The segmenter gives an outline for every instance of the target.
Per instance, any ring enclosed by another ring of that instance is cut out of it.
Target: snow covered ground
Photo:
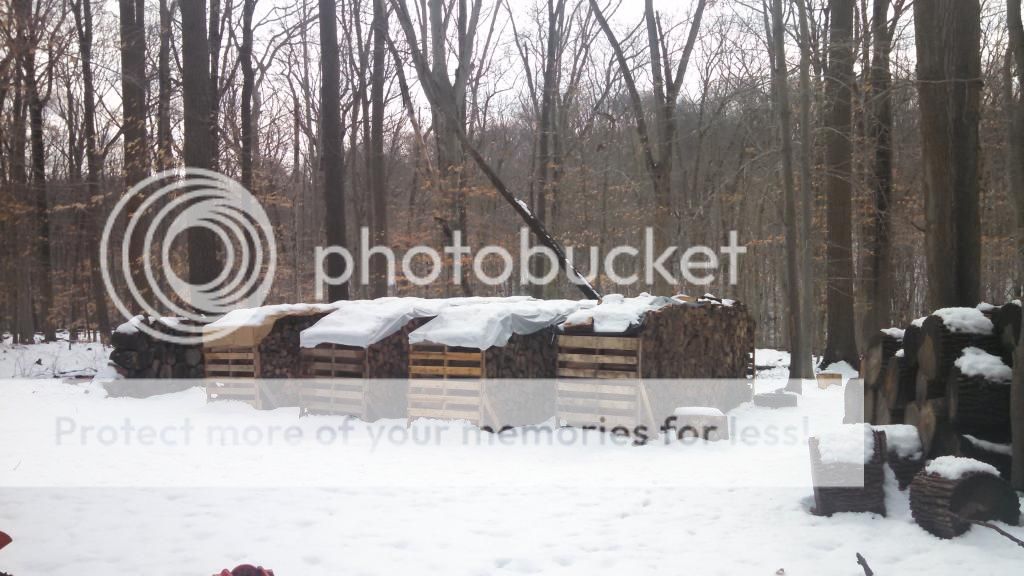
[[[460,423],[385,421],[371,425],[338,417],[298,417],[295,408],[259,412],[239,403],[207,403],[200,388],[144,400],[104,398],[102,388],[93,384],[73,385],[16,372],[0,389],[0,528],[15,538],[0,554],[0,570],[15,574],[209,574],[245,562],[263,564],[279,574],[632,574],[641,573],[757,575],[860,575],[854,553],[863,554],[877,574],[1014,573],[1021,567],[1021,550],[993,532],[976,528],[954,541],[941,541],[912,524],[907,499],[890,477],[887,518],[866,514],[840,514],[824,519],[808,514],[812,499],[805,435],[825,433],[841,424],[843,389],[820,390],[810,381],[797,409],[767,410],[745,405],[731,412],[734,440],[719,442],[654,442],[637,447],[594,434],[546,443],[517,436],[502,444]],[[759,349],[758,365],[776,367],[759,373],[758,392],[784,386],[786,354]],[[45,345],[18,350],[19,362],[0,362],[1,376],[39,355],[47,363],[70,367],[72,354],[56,356]],[[103,361],[83,348],[78,359]],[[1002,527],[1023,538],[1024,527]],[[769,442],[769,430],[783,440]]]

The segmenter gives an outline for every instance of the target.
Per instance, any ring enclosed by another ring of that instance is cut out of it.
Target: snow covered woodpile
[[[728,410],[750,399],[752,388],[746,379],[752,366],[754,342],[754,322],[744,306],[735,302],[708,297],[692,302],[643,294],[632,299],[609,294],[596,306],[579,310],[568,317],[560,327],[558,363],[558,417],[572,425],[619,424],[630,427],[664,421],[677,406],[696,405]]]
[[[588,301],[513,299],[505,302],[490,302],[447,307],[433,319],[410,333],[408,418],[465,419],[477,425],[495,428],[540,423],[554,415],[554,387],[552,383],[556,369],[556,334],[553,327],[579,308],[594,305]]]
[[[400,418],[406,415],[406,404],[409,352],[408,335],[435,316],[440,309],[464,299],[383,298],[372,300],[336,302],[337,309],[302,332],[300,338],[302,369],[302,379],[299,405],[302,414],[339,414],[356,416],[366,421],[373,421],[382,418]]]
[[[874,339],[865,356],[865,373],[880,373],[874,388],[864,387],[865,419],[874,424],[910,424],[918,428],[926,458],[960,453],[963,446],[962,435],[967,434],[986,441],[1000,443],[1008,441],[1009,419],[1008,387],[1005,383],[1012,373],[1013,349],[1017,338],[1011,333],[1019,328],[1020,305],[1014,301],[1001,307],[983,303],[974,308],[945,308],[913,321],[903,332],[902,347],[888,356],[899,330],[890,329]],[[883,359],[881,372],[872,369],[878,359]]]
[[[986,441],[968,434],[961,434],[960,438],[958,455],[980,461],[995,467],[1003,479],[1010,481],[1012,470],[1012,445]]]
[[[871,512],[885,516],[884,475],[883,468],[887,453],[885,434],[864,424],[844,424],[839,429],[809,439],[809,446],[815,506],[811,512],[817,515],[829,516],[837,512]]]
[[[925,530],[941,538],[951,538],[961,535],[969,529],[972,521],[987,521],[996,520],[1017,526],[1020,518],[1020,503],[1015,492],[1008,483],[999,478],[998,471],[992,466],[976,460],[951,456],[943,456],[927,463],[925,467],[913,480],[910,490],[910,505],[913,518]]]
[[[143,324],[159,333],[180,337],[184,337],[190,335],[176,328],[181,320],[176,318],[164,318],[146,317],[139,315],[119,326],[112,335],[111,342],[113,349],[110,355],[110,361],[119,374],[127,378],[175,378],[182,379],[203,377],[203,358],[201,346],[180,344],[159,339],[140,329],[138,325]]]
[[[887,462],[897,479],[900,490],[905,490],[910,484],[914,477],[924,466],[924,458],[923,449],[917,429],[913,426],[898,424],[874,426],[874,429],[885,434],[887,453]]]
[[[257,409],[271,409],[283,406],[297,406],[299,393],[296,382],[269,382],[265,380],[299,377],[300,363],[299,345],[300,333],[335,308],[331,304],[280,304],[232,311],[203,328],[203,346],[208,400],[232,399],[251,403]]]

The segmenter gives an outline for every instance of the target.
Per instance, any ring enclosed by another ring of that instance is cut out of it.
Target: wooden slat
[[[638,364],[638,358],[635,356],[623,356],[615,355],[593,354],[565,353],[558,353],[558,360],[562,362],[569,362],[593,364],[610,364],[633,365]]]
[[[601,409],[624,410],[636,410],[637,403],[635,399],[625,400],[598,399],[590,398],[567,397],[558,397],[558,403],[559,407],[581,407]]]
[[[558,381],[557,388],[559,393],[567,392],[596,393],[599,391],[611,394],[636,394],[636,385],[628,384],[611,384],[563,381]]]
[[[226,374],[230,375],[234,374],[254,376],[254,369],[252,365],[232,365],[210,364],[211,365],[206,365],[205,370],[207,374]]]
[[[638,372],[632,371],[619,371],[602,369],[584,368],[575,368],[559,367],[557,370],[557,377],[570,377],[594,379],[615,379],[634,380],[639,378]]]
[[[442,375],[468,377],[477,377],[481,376],[481,367],[441,366],[420,366],[414,365],[410,367],[410,376],[421,375]]]
[[[474,423],[479,421],[480,415],[479,411],[461,411],[442,409],[409,408],[409,414],[410,418],[432,418],[450,420],[464,419]]]
[[[469,391],[479,393],[481,389],[481,382],[476,380],[440,380],[442,379],[432,380],[417,379],[409,381],[409,386],[410,390],[415,389],[442,390],[458,390]]]
[[[207,352],[203,355],[206,361],[215,360],[247,360],[251,361],[254,359],[254,355],[252,351],[245,352]]]
[[[638,339],[629,337],[607,337],[587,336],[563,335],[559,337],[558,343],[561,348],[585,348],[605,350],[611,349],[618,350],[636,350],[639,348]]]

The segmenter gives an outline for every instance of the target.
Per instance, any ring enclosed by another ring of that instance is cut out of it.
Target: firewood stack
[[[918,427],[926,457],[959,454],[981,455],[983,460],[1000,461],[1000,453],[990,454],[975,445],[966,448],[961,435],[967,434],[983,441],[1001,445],[1009,440],[1009,387],[989,375],[973,373],[967,374],[956,365],[966,354],[975,356],[983,354],[992,369],[999,368],[1003,383],[1009,380],[1013,352],[1020,324],[1020,305],[1013,303],[1003,306],[981,306],[977,309],[955,308],[941,310],[930,316],[917,320],[904,330],[901,350],[890,354],[893,344],[890,336],[882,334],[872,339],[864,361],[865,376],[864,407],[866,419],[873,424],[910,424]]]
[[[175,328],[174,323],[164,319],[139,316],[118,328],[112,335],[111,341],[113,349],[110,355],[110,363],[123,377],[131,379],[177,379],[202,378],[204,373],[202,349],[201,345],[184,345],[156,338],[136,327],[137,323],[142,323],[162,334],[181,337],[191,335]]]
[[[302,316],[286,316],[277,320],[271,330],[259,344],[259,378],[295,378],[301,375],[301,364],[299,351],[300,333],[314,324],[326,315],[325,313]]]
[[[1017,526],[1020,516],[1020,503],[1015,492],[1008,483],[1001,479],[994,468],[983,463],[967,458],[945,456],[930,462],[913,480],[910,490],[910,505],[913,518],[925,530],[941,538],[953,538],[962,534],[970,528],[972,521],[987,521],[996,520]]]
[[[811,510],[814,515],[829,516],[837,512],[871,512],[885,516],[884,477],[883,467],[887,453],[885,432],[875,430],[864,431],[864,424],[844,425],[843,430],[819,437],[810,437],[809,443],[812,477],[814,487],[815,507]],[[869,451],[869,457],[865,463],[865,451]],[[863,440],[858,439],[859,434],[866,434]]]

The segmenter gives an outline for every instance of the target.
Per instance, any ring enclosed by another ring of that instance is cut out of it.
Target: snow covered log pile
[[[947,308],[915,321],[904,330],[888,329],[873,338],[865,356],[865,418],[873,424],[910,424],[918,428],[925,457],[949,455],[969,455],[1006,469],[1010,424],[1009,399],[1013,352],[1016,341],[1013,331],[1020,328],[1020,304],[1015,302],[1000,306],[982,304],[975,308]],[[898,342],[903,347],[892,353],[893,345]]]
[[[110,362],[121,376],[131,379],[145,378],[178,379],[199,378],[203,377],[203,356],[201,346],[179,344],[159,339],[139,328],[140,323],[157,332],[173,336],[184,337],[189,335],[176,327],[181,320],[174,318],[149,318],[142,316],[136,316],[116,329],[112,335],[111,341],[113,349],[110,355]]]
[[[809,439],[809,446],[815,505],[811,512],[817,515],[829,516],[837,512],[871,512],[885,516],[884,477],[883,468],[887,453],[885,433],[864,424],[844,424],[838,430]]]
[[[558,365],[559,419],[575,425],[591,425],[614,420],[628,426],[645,425],[663,421],[679,406],[706,406],[725,411],[751,399],[752,389],[746,378],[750,371],[754,342],[754,322],[744,306],[735,302],[707,297],[691,302],[670,298],[642,295],[633,299],[608,295],[599,305],[574,312],[560,327]]]
[[[1015,492],[1006,481],[1002,480],[994,467],[972,459],[949,456],[943,456],[929,462],[913,480],[910,490],[910,505],[913,518],[925,530],[941,538],[953,538],[966,532],[973,522],[1001,521],[1016,526],[1020,518],[1020,503]]]

